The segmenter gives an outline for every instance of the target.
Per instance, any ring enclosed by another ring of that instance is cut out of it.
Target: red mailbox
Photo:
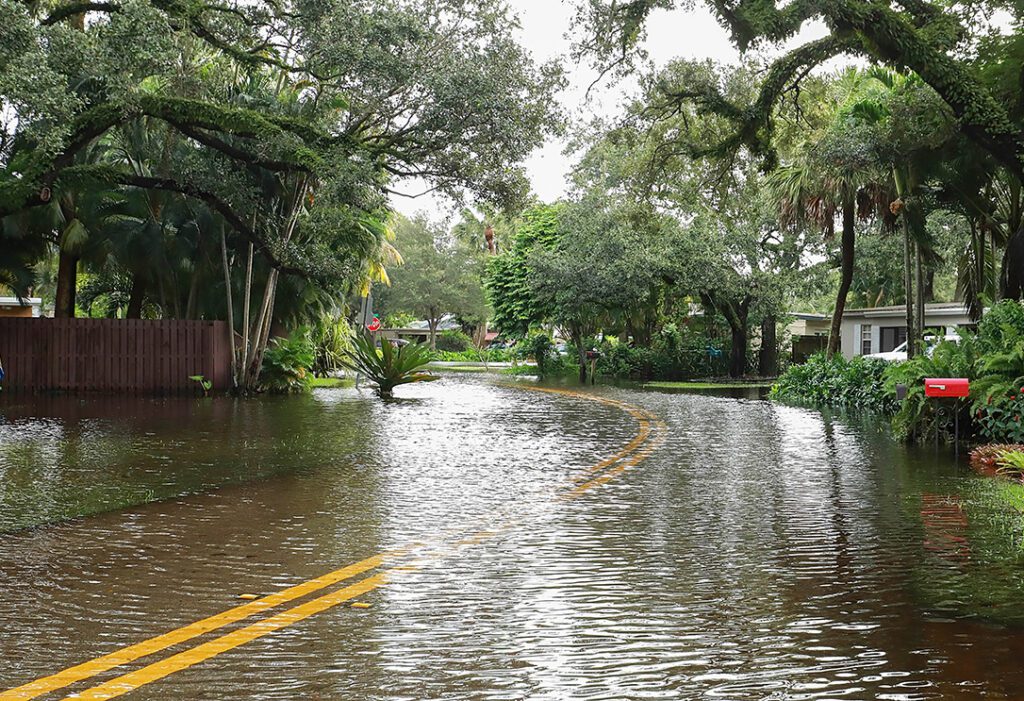
[[[965,378],[925,378],[925,393],[927,397],[936,398],[964,398],[968,397],[970,393],[969,386],[969,380]]]

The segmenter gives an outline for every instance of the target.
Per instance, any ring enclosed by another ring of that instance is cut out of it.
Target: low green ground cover
[[[321,378],[313,378],[310,382],[310,388],[341,388],[354,386],[354,380],[347,378],[325,377]]]
[[[719,382],[709,381],[705,382],[697,381],[654,381],[643,384],[643,388],[663,389],[720,390],[753,389],[768,389],[772,384],[768,382]]]

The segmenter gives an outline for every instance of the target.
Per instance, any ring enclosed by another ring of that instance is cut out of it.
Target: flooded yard
[[[899,446],[880,426],[752,399],[606,388],[539,393],[531,381],[505,382],[486,376],[446,376],[441,382],[403,388],[403,399],[386,404],[353,389],[317,390],[311,397],[187,400],[127,400],[5,396],[0,403],[0,698],[279,699],[1018,699],[1024,684],[1024,576],[1019,517],[998,498],[998,483],[976,477],[948,454]]]

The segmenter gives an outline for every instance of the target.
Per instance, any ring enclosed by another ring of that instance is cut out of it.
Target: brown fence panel
[[[0,318],[0,356],[7,375],[2,385],[9,390],[124,393],[129,394],[191,394],[198,388],[189,376],[202,375],[213,382],[216,390],[230,389],[230,333],[225,322],[219,321]]]

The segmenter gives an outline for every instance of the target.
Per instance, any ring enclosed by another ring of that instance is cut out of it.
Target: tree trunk
[[[429,335],[429,345],[431,351],[436,351],[436,341],[437,329],[439,322],[439,320],[432,317],[428,319]]]
[[[587,381],[588,375],[586,354],[586,350],[584,346],[584,334],[582,328],[575,331],[571,331],[572,341],[576,347],[579,367],[579,382],[584,385]]]
[[[907,331],[907,347],[908,359],[916,356],[916,333],[914,329],[915,318],[914,309],[913,274],[912,246],[910,228],[907,218],[907,213],[905,207],[900,216],[903,222],[904,244],[903,256],[904,260],[904,287],[906,311],[905,316]],[[855,343],[859,343],[861,339],[855,339]]]
[[[78,257],[62,251],[59,254],[59,261],[54,313],[55,318],[68,319],[76,317],[75,315]]]
[[[1020,300],[1024,298],[1024,223],[1022,223],[1010,237],[1007,243],[1003,257],[1000,281],[1000,298]]]
[[[228,323],[231,348],[231,365],[232,389],[237,392],[238,386],[238,352],[235,335],[233,301],[230,268],[227,250],[226,237],[223,222],[220,229],[221,239],[221,249],[226,299],[226,314]]]
[[[767,315],[761,322],[761,347],[759,353],[759,375],[763,377],[773,377],[778,375],[778,356],[777,323],[776,315]]]
[[[855,203],[851,197],[844,204],[842,214],[843,224],[841,246],[841,278],[831,323],[826,355],[830,358],[841,351],[841,339],[842,321],[849,292],[853,281],[855,258]]]
[[[746,371],[746,360],[748,340],[747,330],[745,324],[741,325],[730,324],[732,335],[732,347],[730,352],[729,375],[732,378],[738,378],[743,376]]]
[[[137,273],[132,276],[132,283],[126,313],[126,319],[141,319],[142,308],[145,294],[146,283],[142,275]]]

